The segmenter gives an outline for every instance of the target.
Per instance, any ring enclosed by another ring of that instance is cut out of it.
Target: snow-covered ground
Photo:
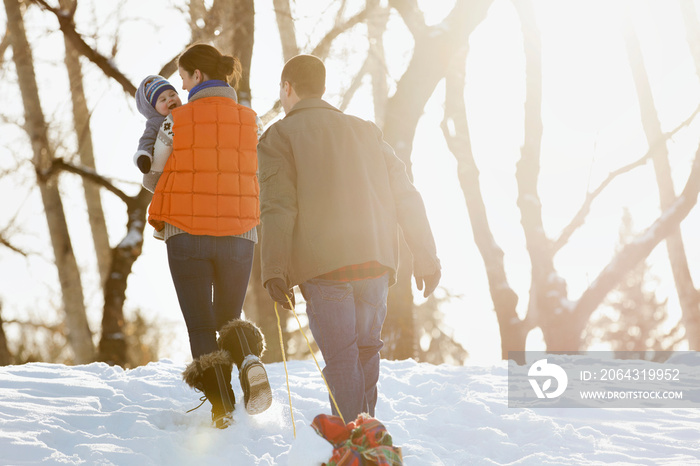
[[[288,364],[297,435],[293,436],[283,364],[267,365],[274,394],[273,406],[265,413],[251,418],[239,405],[234,415],[235,425],[223,431],[211,428],[208,404],[188,414],[187,410],[197,406],[199,395],[180,381],[185,364],[164,360],[128,371],[98,363],[76,367],[39,363],[0,368],[0,464],[201,465],[316,465],[330,458],[332,447],[312,430],[310,423],[317,414],[329,412],[326,389],[313,361],[293,361]],[[519,409],[507,407],[508,371],[506,362],[488,366],[437,366],[409,361],[382,361],[378,416],[403,452],[406,465],[581,465],[604,464],[627,465],[700,465],[700,409]],[[234,386],[238,400],[242,399],[240,387]]]

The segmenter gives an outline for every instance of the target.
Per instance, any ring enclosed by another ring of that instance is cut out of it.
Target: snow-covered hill
[[[0,368],[0,464],[199,465],[317,465],[331,457],[331,446],[308,426],[317,414],[330,412],[326,390],[313,361],[293,361],[288,364],[298,438],[293,435],[282,363],[267,366],[274,393],[274,405],[266,412],[252,418],[239,406],[234,415],[235,425],[222,431],[210,427],[208,404],[189,414],[185,412],[198,404],[198,395],[182,382],[180,374],[186,364],[165,360],[128,371],[98,363],[76,367],[39,363]],[[611,464],[621,465],[700,464],[700,409],[521,409],[507,408],[507,363],[490,366],[437,366],[409,361],[382,361],[377,415],[394,439],[394,444],[402,447],[406,465],[572,465]],[[240,386],[233,389],[241,400]]]

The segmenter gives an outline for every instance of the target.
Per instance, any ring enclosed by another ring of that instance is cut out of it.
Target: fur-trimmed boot
[[[239,378],[244,395],[244,402],[246,410],[249,414],[258,414],[263,412],[271,406],[272,400],[272,395],[266,371],[260,359],[265,349],[265,339],[259,328],[251,322],[239,319],[235,319],[227,323],[219,332],[218,346],[229,353],[233,362],[239,368]]]
[[[185,382],[191,387],[203,393],[212,405],[212,420],[215,426],[222,429],[228,427],[232,422],[232,416],[235,406],[235,397],[231,385],[232,361],[228,352],[221,350],[200,356],[188,365],[182,375]]]

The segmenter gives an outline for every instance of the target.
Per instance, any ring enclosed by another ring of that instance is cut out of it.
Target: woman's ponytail
[[[230,55],[223,55],[219,50],[212,46],[207,44],[195,44],[188,48],[178,59],[178,65],[191,74],[198,69],[209,77],[209,79],[220,80],[227,82],[232,86],[236,86],[242,75],[242,67],[240,62],[237,58]]]
[[[242,75],[242,67],[240,61],[235,57],[228,55],[221,55],[218,64],[217,71],[220,76],[226,76],[225,80],[231,85],[235,87],[238,83]]]

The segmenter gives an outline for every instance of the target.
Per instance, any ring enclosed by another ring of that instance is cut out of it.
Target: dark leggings
[[[171,274],[188,331],[193,359],[217,350],[216,332],[229,321],[240,317],[251,272],[254,250],[254,242],[243,238],[232,236],[219,237],[184,234],[179,234],[168,239],[167,244],[168,257]]]

